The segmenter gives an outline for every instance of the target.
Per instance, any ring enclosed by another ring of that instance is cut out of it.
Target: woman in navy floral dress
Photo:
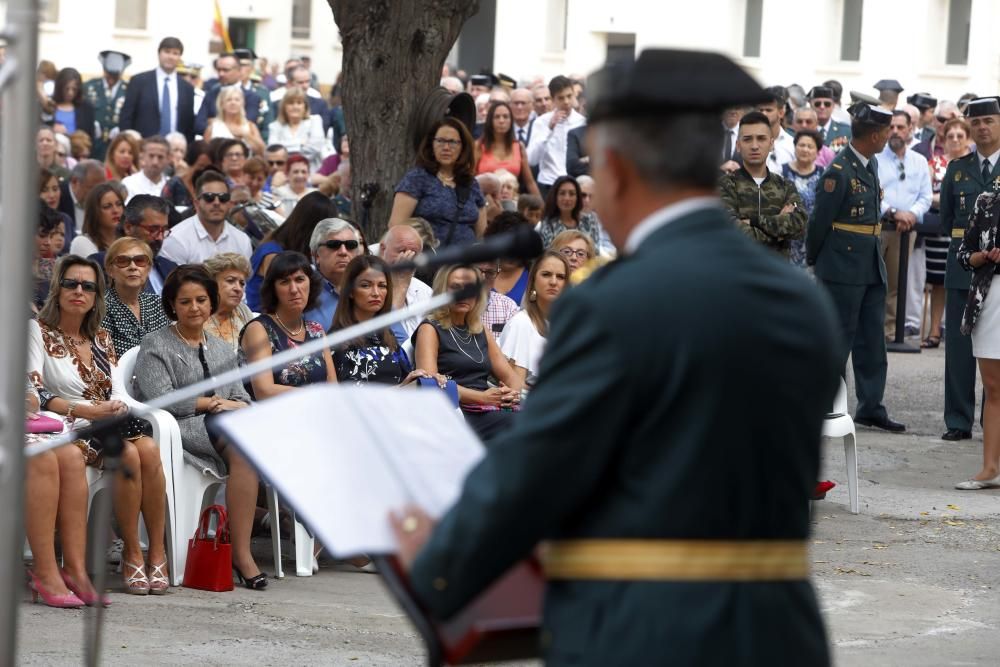
[[[816,197],[816,187],[824,171],[816,166],[816,159],[824,143],[818,133],[810,131],[801,131],[795,134],[794,143],[796,160],[782,165],[782,176],[794,184],[803,204],[807,216],[811,216]],[[797,266],[806,268],[805,245],[805,240],[791,240],[790,247],[790,262]]]
[[[264,359],[324,335],[324,330],[318,322],[304,319],[303,313],[314,307],[320,293],[320,278],[303,254],[292,251],[278,253],[269,267],[261,288],[262,314],[247,324],[240,335],[240,359],[245,364]],[[330,351],[324,349],[252,377],[246,389],[255,400],[262,400],[301,386],[324,381],[337,382]]]

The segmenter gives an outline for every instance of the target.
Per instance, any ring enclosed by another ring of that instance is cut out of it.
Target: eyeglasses
[[[905,167],[904,162],[898,162],[898,181],[906,181]]]
[[[821,108],[832,107],[834,102],[826,100],[814,100],[811,102],[811,106]]]
[[[286,165],[286,161],[284,160],[268,160],[268,162],[269,166],[282,167]]]
[[[212,203],[217,200],[222,203],[226,203],[230,201],[231,195],[228,193],[218,193],[206,192],[199,195],[199,199],[207,203]]]
[[[133,263],[139,268],[144,268],[150,265],[150,258],[144,254],[132,255],[134,256],[122,255],[118,255],[112,260],[115,267],[123,269],[126,268]]]
[[[491,280],[497,277],[500,271],[494,268],[495,269],[479,269],[485,279]]]
[[[351,251],[356,250],[359,246],[359,242],[356,240],[339,240],[335,239],[333,240],[329,240],[322,243],[320,245],[334,251],[339,250],[342,246]]]
[[[93,281],[75,280],[74,279],[62,278],[59,283],[60,287],[67,290],[74,291],[78,288],[82,288],[84,292],[92,293],[96,293],[97,289],[97,283]]]
[[[565,247],[559,250],[559,251],[563,256],[568,258],[575,257],[579,259],[586,259],[588,256],[588,252],[585,250],[575,250],[569,247]]]
[[[118,209],[123,209],[124,207],[121,201],[116,201],[106,204],[101,204],[100,207],[102,210],[106,211]]]
[[[950,118],[952,117],[940,116],[936,116],[936,120],[940,123],[943,124],[952,119]]]
[[[236,151],[232,152],[225,153],[223,158],[230,159],[245,159],[245,155],[243,151]]]
[[[448,139],[435,137],[433,141],[437,145],[441,147],[445,147],[452,148],[460,147],[462,144],[461,140]]]
[[[138,225],[138,227],[146,231],[149,236],[154,238],[160,236],[164,238],[170,235],[170,230],[169,226],[149,225]]]

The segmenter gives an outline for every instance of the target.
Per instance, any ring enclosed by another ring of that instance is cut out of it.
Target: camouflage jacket
[[[759,187],[743,166],[736,171],[722,177],[719,184],[721,200],[741,229],[751,237],[787,257],[789,253],[789,241],[804,239],[807,216],[794,184],[777,174],[769,172]],[[791,212],[781,213],[782,209],[789,204],[794,207]]]

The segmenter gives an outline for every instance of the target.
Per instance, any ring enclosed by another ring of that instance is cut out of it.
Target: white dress
[[[973,353],[974,358],[1000,359],[1000,274],[995,274],[992,279],[989,292],[983,302],[971,334]]]
[[[284,146],[289,154],[299,153],[309,159],[310,173],[316,172],[322,164],[322,160],[328,153],[332,153],[332,146],[328,146],[323,131],[323,125],[321,117],[314,114],[301,122],[295,130],[277,120],[270,123],[268,138],[270,144],[279,144]]]
[[[527,312],[522,310],[514,315],[506,324],[499,338],[499,345],[505,357],[512,360],[515,365],[527,369],[529,377],[537,375],[546,340],[536,329]]]

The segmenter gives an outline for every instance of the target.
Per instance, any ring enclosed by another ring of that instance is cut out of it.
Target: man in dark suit
[[[72,241],[78,233],[82,232],[84,217],[84,209],[86,198],[94,186],[107,180],[104,165],[96,160],[86,159],[78,162],[71,171],[70,178],[60,184],[60,198],[59,205],[57,210],[64,215],[65,237],[65,242],[62,254],[68,253]]]
[[[589,174],[590,166],[585,143],[586,125],[569,131],[567,138],[567,161],[566,166],[568,174],[574,177]]]
[[[148,244],[153,252],[154,259],[144,291],[158,294],[162,293],[162,289],[166,278],[177,265],[159,254],[164,238],[169,235],[168,216],[171,206],[165,199],[154,195],[140,194],[132,197],[125,209],[122,219],[124,235],[141,240]],[[104,268],[105,251],[90,256]]]
[[[158,50],[159,67],[136,75],[130,80],[121,112],[119,126],[123,130],[132,129],[137,131],[145,138],[156,135],[165,136],[173,131],[181,132],[189,143],[193,141],[195,133],[194,118],[194,90],[190,83],[178,75],[176,70],[183,52],[183,46],[178,38],[168,37],[161,41]]]
[[[541,543],[547,585],[542,645],[548,665],[772,665],[796,664],[820,667],[830,664],[825,633],[808,570],[809,499],[818,473],[821,425],[839,384],[835,315],[827,297],[800,272],[738,231],[720,205],[714,189],[723,139],[717,123],[723,107],[762,101],[762,89],[732,61],[718,54],[646,49],[634,63],[613,65],[591,77],[590,145],[597,209],[623,258],[599,270],[556,302],[538,381],[509,433],[496,440],[467,478],[461,498],[436,526],[416,507],[392,519],[413,591],[430,613],[446,619]],[[685,85],[692,71],[700,72],[700,86]],[[636,337],[636,325],[650,335]]]
[[[194,126],[197,134],[204,135],[210,120],[218,115],[216,103],[219,94],[224,86],[241,85],[241,73],[239,59],[233,54],[222,54],[216,60],[215,67],[219,77],[217,83],[212,88],[206,88],[205,97],[196,117]],[[260,99],[254,91],[243,89],[245,116],[249,122],[256,124],[262,107]]]
[[[815,266],[815,275],[832,296],[840,318],[844,346],[841,351],[841,370],[851,356],[858,400],[855,422],[893,432],[905,432],[905,426],[890,419],[883,403],[887,369],[887,354],[883,330],[887,284],[886,271],[881,250],[881,189],[875,155],[883,150],[888,139],[892,114],[871,104],[860,102],[848,108],[853,117],[851,142],[834,159],[820,181],[807,232],[807,263]]]

